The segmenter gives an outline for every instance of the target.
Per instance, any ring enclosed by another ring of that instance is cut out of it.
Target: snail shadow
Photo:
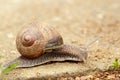
[[[76,61],[66,60],[64,61],[52,61],[44,64],[42,65],[47,65],[52,64],[59,63],[63,64],[61,63],[72,63],[70,64],[74,63],[78,64],[79,63],[84,63],[84,61]]]

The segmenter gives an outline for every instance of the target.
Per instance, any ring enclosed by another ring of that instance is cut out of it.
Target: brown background
[[[49,76],[63,75],[63,73],[67,73],[69,74],[78,72],[81,73],[88,70],[92,70],[97,68],[102,70],[106,70],[109,65],[113,62],[115,57],[120,58],[120,0],[0,0],[0,63],[4,63],[19,56],[19,54],[16,49],[15,42],[16,35],[19,30],[25,25],[34,21],[38,21],[42,23],[47,23],[54,26],[60,33],[63,37],[64,38],[64,42],[68,44],[79,45],[84,45],[90,42],[101,35],[103,36],[99,40],[89,47],[90,52],[87,61],[84,63],[74,63],[66,62],[60,63],[58,62],[54,63],[26,69],[16,69],[5,76],[6,78],[11,79],[27,79],[39,77],[38,78]]]

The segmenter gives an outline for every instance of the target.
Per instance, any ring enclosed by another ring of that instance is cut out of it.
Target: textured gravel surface
[[[81,80],[78,78],[91,77],[93,78],[93,79],[87,79],[89,80],[93,80],[95,79],[93,77],[99,76],[97,74],[97,73],[101,74],[100,76],[102,80],[102,75],[107,74],[103,72],[99,72],[99,69],[103,71],[107,70],[109,65],[113,62],[115,58],[120,58],[120,4],[120,0],[48,0],[35,0],[37,1],[29,0],[0,0],[0,53],[0,63],[4,64],[12,59],[14,59],[20,55],[17,51],[16,49],[15,42],[16,35],[19,30],[25,25],[34,21],[38,21],[42,23],[47,23],[53,25],[60,33],[63,37],[64,39],[64,43],[68,44],[77,45],[77,46],[81,45],[85,45],[93,40],[97,37],[98,37],[102,35],[102,37],[87,49],[91,51],[88,53],[88,57],[85,63],[76,62],[54,62],[35,67],[30,68],[26,68],[16,69],[7,74],[2,76],[1,78],[5,78],[9,80],[26,80],[48,79],[58,77],[57,79],[60,80],[73,80],[71,79]],[[119,71],[116,72],[110,73],[110,77],[114,77],[117,72],[117,74],[119,79],[120,73]],[[95,80],[99,80],[101,79],[97,79]],[[96,74],[92,74],[95,73],[96,71]],[[60,76],[65,76],[63,77]],[[80,79],[83,80],[85,79]]]

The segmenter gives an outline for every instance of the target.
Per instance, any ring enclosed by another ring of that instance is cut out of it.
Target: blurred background
[[[105,36],[102,38],[94,45],[90,48],[94,51],[89,56],[89,60],[95,60],[103,58],[108,58],[112,59],[114,57],[119,55],[120,49],[120,39],[120,0],[0,0],[0,59],[1,57],[0,63],[5,63],[3,62],[8,61],[12,58],[16,58],[16,56],[19,56],[17,51],[16,49],[15,42],[16,36],[19,30],[24,26],[34,21],[37,21],[41,23],[47,23],[55,27],[60,33],[63,37],[65,43],[77,45],[85,44],[93,40],[97,37],[101,35]],[[95,54],[96,51],[97,54]]]

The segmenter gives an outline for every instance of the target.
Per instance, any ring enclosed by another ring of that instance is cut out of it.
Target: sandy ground
[[[9,80],[20,80],[38,78],[43,79],[43,78],[47,79],[49,77],[58,77],[65,74],[72,76],[73,74],[82,73],[80,74],[86,73],[91,74],[94,70],[98,69],[103,71],[107,69],[109,65],[113,62],[116,57],[119,59],[120,57],[120,26],[120,0],[38,0],[35,1],[31,0],[0,0],[0,38],[0,63],[4,64],[5,63],[19,56],[19,54],[16,49],[15,39],[16,37],[17,32],[25,25],[34,21],[38,21],[43,23],[47,23],[54,26],[60,33],[63,37],[64,39],[64,43],[68,44],[79,45],[84,45],[90,42],[101,35],[103,36],[103,37],[99,39],[99,40],[89,47],[90,52],[87,60],[85,63],[63,62],[57,62],[43,65],[31,68],[17,69],[16,69],[5,75],[3,76]]]

